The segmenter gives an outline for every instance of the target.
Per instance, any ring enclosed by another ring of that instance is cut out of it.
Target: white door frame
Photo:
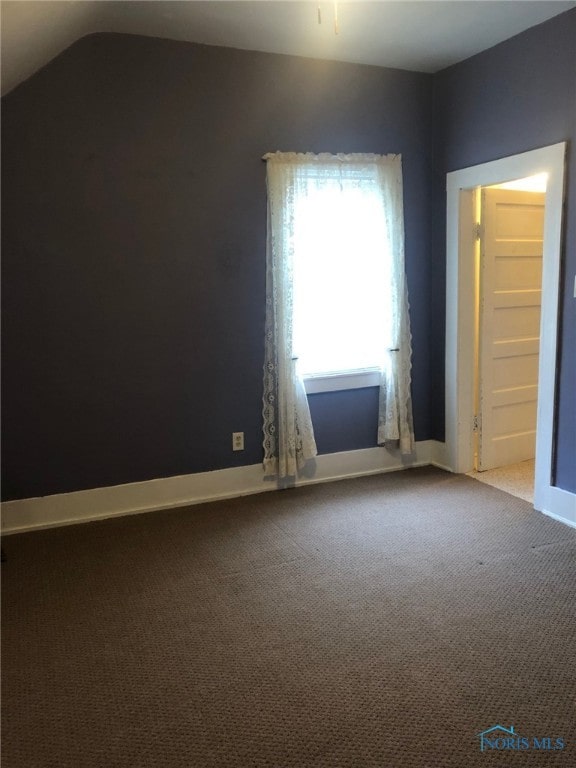
[[[475,312],[474,287],[474,246],[475,240],[473,199],[474,189],[542,173],[548,173],[544,227],[541,323],[537,419],[535,497],[535,508],[552,513],[550,495],[555,490],[552,485],[552,467],[556,373],[559,284],[566,142],[561,143],[453,172],[447,174],[446,367],[446,454],[448,467],[457,474],[472,471],[474,463],[474,438],[473,425],[474,405],[474,334]]]

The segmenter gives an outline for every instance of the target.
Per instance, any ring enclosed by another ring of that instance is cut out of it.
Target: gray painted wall
[[[3,498],[19,498],[255,463],[261,460],[261,375],[264,314],[265,170],[260,155],[273,150],[399,152],[403,154],[406,215],[406,253],[413,337],[413,393],[417,439],[444,438],[445,172],[576,137],[576,11],[571,11],[435,76],[118,35],[97,35],[84,38],[3,100]],[[576,303],[572,296],[576,259],[576,159],[569,153],[563,262],[557,455],[557,483],[576,492]],[[367,389],[309,397],[320,453],[375,446],[377,392]],[[246,432],[246,451],[231,453],[231,431]]]
[[[434,111],[436,128],[434,181],[435,185],[434,245],[431,293],[432,304],[431,345],[434,435],[441,440],[444,434],[444,363],[445,255],[445,176],[448,172],[563,141],[569,141],[566,181],[565,229],[563,238],[557,422],[556,459],[556,485],[576,493],[576,300],[573,295],[576,270],[576,153],[573,148],[576,137],[576,10],[572,10],[442,72],[435,77]]]
[[[3,99],[3,401],[3,497],[21,498],[257,463],[262,459],[261,405],[264,313],[266,199],[264,153],[273,150],[397,153],[403,154],[406,219],[406,257],[412,316],[415,427],[418,440],[430,437],[428,379],[428,236],[431,153],[431,75],[241,51],[125,35],[94,35],[81,40]],[[320,453],[327,453],[376,445],[377,389],[312,395],[310,403]],[[245,431],[246,451],[231,453],[231,432]]]

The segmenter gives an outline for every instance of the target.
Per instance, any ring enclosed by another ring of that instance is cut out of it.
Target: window
[[[392,320],[390,302],[385,300],[384,286],[391,286],[391,257],[387,223],[375,167],[369,165],[344,174],[323,173],[313,166],[306,167],[294,203],[294,290],[293,351],[298,360],[300,374],[304,377],[308,392],[378,384],[384,348],[387,343]]]
[[[404,240],[401,161],[398,155],[319,155],[276,152],[267,156],[268,219],[266,259],[266,313],[263,397],[264,471],[282,478],[294,475],[316,451],[306,392],[379,385],[378,444],[398,443],[401,453],[412,453],[414,445],[410,391],[411,346],[404,266]]]

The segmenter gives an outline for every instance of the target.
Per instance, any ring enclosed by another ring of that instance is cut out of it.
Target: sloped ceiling
[[[122,32],[239,48],[369,64],[427,72],[434,72],[468,57],[545,20],[576,6],[576,0],[490,0],[453,0],[446,2],[431,0],[392,2],[289,2],[229,2],[222,0],[199,2],[192,0],[167,1],[111,0],[1,0],[2,94],[7,93],[82,36],[96,32]],[[335,6],[338,14],[338,35],[334,28]]]

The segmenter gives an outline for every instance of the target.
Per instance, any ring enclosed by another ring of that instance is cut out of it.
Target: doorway
[[[476,210],[478,189],[538,174],[547,174],[547,183],[545,197],[542,267],[542,302],[540,318],[540,350],[538,368],[536,444],[535,457],[535,508],[553,513],[553,491],[552,465],[556,368],[557,321],[564,169],[565,142],[551,146],[450,173],[447,177],[447,288],[446,343],[446,464],[454,472],[471,472],[474,468],[477,438],[475,428],[477,397],[474,386],[477,313],[475,250],[477,246]]]
[[[533,503],[534,489],[542,267],[546,174],[475,189],[474,206],[476,211],[475,286],[475,310],[474,439],[474,470],[468,474],[476,479],[499,488]]]
[[[475,469],[482,472],[535,460],[542,273],[546,175],[476,189],[477,224],[476,264],[475,417]]]

